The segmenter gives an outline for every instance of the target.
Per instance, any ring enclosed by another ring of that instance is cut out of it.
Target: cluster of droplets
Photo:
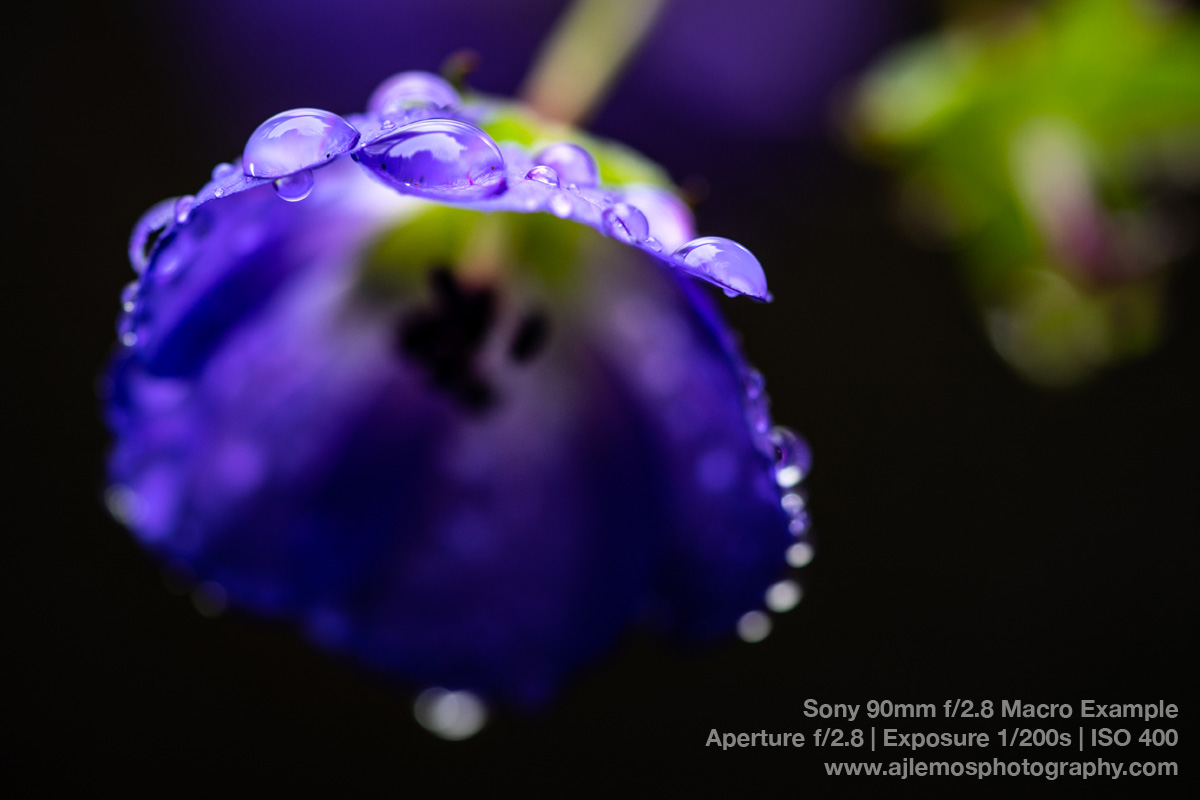
[[[807,508],[807,498],[801,485],[812,468],[812,453],[808,443],[791,429],[780,426],[772,426],[769,413],[769,399],[765,391],[765,381],[759,372],[751,368],[744,371],[743,382],[747,419],[759,450],[773,461],[773,475],[778,492],[780,506],[787,515],[791,539],[785,554],[786,564],[795,569],[807,567],[815,554],[810,534],[811,523]],[[798,581],[788,578],[772,584],[763,595],[764,609],[755,609],[743,614],[736,624],[739,637],[748,642],[760,642],[770,634],[773,625],[767,612],[784,613],[796,607],[804,594]]]
[[[135,228],[130,244],[130,259],[139,275],[149,263],[156,239],[170,226],[187,224],[199,205],[270,182],[281,199],[294,202],[308,198],[316,183],[315,171],[347,154],[377,179],[400,193],[492,211],[540,211],[581,222],[722,288],[730,296],[742,294],[762,300],[770,300],[763,271],[757,259],[741,245],[722,237],[695,237],[690,212],[672,193],[651,186],[602,187],[600,171],[593,155],[578,144],[563,141],[545,146],[532,156],[521,148],[507,143],[502,147],[477,123],[486,110],[465,108],[459,93],[445,80],[425,72],[403,72],[382,83],[370,97],[367,113],[346,118],[317,108],[298,108],[270,117],[253,132],[245,145],[240,167],[224,162],[213,170],[212,181],[198,193],[164,201],[146,213]]]

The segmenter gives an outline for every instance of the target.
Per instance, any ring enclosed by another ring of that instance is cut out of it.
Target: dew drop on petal
[[[742,615],[737,622],[736,628],[738,636],[743,640],[749,643],[756,643],[765,639],[771,633],[772,625],[770,617],[764,612],[757,610],[753,610]]]
[[[556,172],[560,181],[565,185],[574,185],[580,188],[588,188],[596,186],[598,182],[598,167],[591,154],[577,145],[564,142],[551,145],[542,150],[534,159],[537,165],[550,167]]]
[[[177,222],[181,224],[186,222],[193,206],[195,201],[194,195],[186,195],[179,198],[176,202],[174,208],[174,215]]]
[[[236,167],[232,164],[227,162],[223,162],[216,165],[213,169],[211,175],[212,180],[218,181],[228,177],[236,171]]]
[[[646,218],[639,209],[624,202],[618,202],[604,211],[603,216],[606,231],[615,238],[636,243],[645,241],[649,234],[649,225]]]
[[[783,613],[794,609],[798,604],[802,595],[801,587],[793,580],[782,580],[770,586],[765,595],[764,602],[769,610],[779,613]]]
[[[382,82],[372,94],[368,102],[368,110],[385,120],[403,115],[406,110],[417,107],[456,109],[460,106],[461,100],[458,93],[449,83],[439,76],[424,71],[409,71],[396,74]]]
[[[558,174],[552,167],[541,165],[533,168],[525,175],[526,179],[554,187],[559,187],[560,183]]]
[[[139,282],[135,280],[127,284],[123,289],[121,295],[121,308],[126,313],[132,313],[135,309],[140,286]]]
[[[756,257],[742,245],[722,237],[700,237],[682,246],[674,254],[675,260],[689,271],[714,283],[733,293],[748,295],[760,299],[769,299],[765,275]]]
[[[292,175],[286,176],[275,180],[273,185],[278,196],[285,200],[292,202],[298,202],[308,197],[314,187],[314,178],[311,170],[303,170]]]
[[[791,567],[800,568],[807,566],[813,560],[814,552],[812,545],[807,542],[796,542],[790,546],[786,552],[786,558],[787,562]]]
[[[635,186],[623,191],[624,201],[636,207],[644,214],[655,237],[666,249],[673,251],[695,237],[694,219],[691,212],[684,202],[672,194],[653,186]]]
[[[428,119],[405,125],[371,143],[355,154],[357,160],[403,193],[439,199],[469,201],[489,197],[502,192],[506,189],[504,160],[496,144],[487,133],[472,124],[450,119]]]
[[[442,688],[431,688],[421,693],[414,703],[414,715],[420,725],[441,738],[454,741],[470,738],[482,729],[487,719],[487,709],[483,702],[473,693],[465,691],[452,691]]]
[[[244,149],[242,162],[244,175],[261,178],[278,178],[319,166],[323,163],[351,150],[359,140],[360,133],[341,116],[319,109],[299,108],[277,114],[260,125],[250,137]]]
[[[573,211],[573,204],[569,197],[564,194],[559,193],[554,195],[549,202],[549,210],[556,216],[560,218],[566,218],[570,216]]]
[[[777,484],[784,489],[789,489],[797,485],[808,475],[812,465],[812,454],[811,449],[806,441],[788,428],[777,426],[770,431],[770,440],[776,450],[776,464],[775,471]]]
[[[649,237],[642,243],[656,252],[661,253],[663,252],[664,248],[662,243],[654,237]]]

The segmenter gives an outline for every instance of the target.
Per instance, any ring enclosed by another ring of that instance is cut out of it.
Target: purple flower
[[[311,108],[273,116],[250,137],[240,167],[222,163],[199,193],[156,205],[135,228],[130,255],[139,279],[125,292],[119,351],[109,375],[107,417],[117,439],[110,460],[110,505],[145,545],[250,612],[299,622],[314,640],[420,685],[439,685],[525,706],[544,702],[573,668],[599,655],[634,624],[697,640],[741,628],[746,639],[762,636],[765,607],[781,611],[795,602],[795,587],[781,573],[808,560],[803,498],[795,489],[810,465],[803,441],[770,423],[761,377],[746,365],[695,276],[738,294],[769,298],[759,263],[741,245],[715,237],[694,238],[691,216],[652,166],[621,148],[560,130],[562,141],[537,141],[546,130],[516,107],[485,99],[466,102],[431,74],[407,73],[381,86],[365,114],[342,117]]]

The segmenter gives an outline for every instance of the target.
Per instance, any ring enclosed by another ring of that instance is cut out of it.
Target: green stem
[[[544,45],[521,93],[529,105],[542,116],[570,124],[581,123],[599,106],[626,63],[648,33],[667,0],[577,0],[558,23],[556,28]]]

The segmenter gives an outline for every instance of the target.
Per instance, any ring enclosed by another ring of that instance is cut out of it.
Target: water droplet
[[[656,252],[661,253],[663,252],[664,248],[662,243],[654,237],[649,237],[642,243]]]
[[[783,613],[794,609],[801,599],[802,593],[800,586],[793,580],[784,580],[774,584],[768,588],[764,600],[768,609],[778,613]]]
[[[157,203],[145,212],[135,225],[130,237],[128,248],[128,255],[134,271],[141,274],[145,269],[155,245],[164,231],[174,220],[175,198],[170,198]]]
[[[770,431],[770,440],[776,450],[776,481],[781,488],[789,489],[800,483],[807,475],[811,469],[812,461],[811,449],[806,441],[788,428],[777,426]]]
[[[136,308],[136,303],[140,287],[139,282],[135,280],[127,284],[123,289],[121,295],[121,308],[126,313],[132,313]]]
[[[235,172],[236,168],[233,164],[227,162],[223,162],[216,165],[213,169],[211,175],[212,180],[217,181],[227,178]]]
[[[806,511],[801,509],[796,511],[789,524],[789,532],[796,537],[803,537],[808,533],[810,526],[810,518]]]
[[[770,634],[772,627],[771,620],[767,614],[757,609],[744,614],[738,621],[736,627],[737,633],[740,638],[749,643],[756,643],[762,641]]]
[[[137,344],[138,338],[136,332],[130,331],[121,335],[120,340],[122,345],[126,347],[131,348]]]
[[[360,133],[340,116],[320,109],[299,108],[277,114],[260,125],[250,137],[244,149],[242,162],[244,175],[261,178],[278,178],[318,166],[352,149],[359,139]]]
[[[701,237],[682,246],[674,254],[675,260],[690,272],[735,293],[748,295],[763,300],[769,299],[765,275],[757,259],[742,245],[722,237]]]
[[[765,379],[761,373],[755,369],[748,369],[744,376],[744,385],[747,397],[753,400],[759,398],[765,390]]]
[[[176,202],[174,208],[174,213],[176,221],[181,224],[186,222],[193,206],[195,201],[194,195],[186,195],[179,198]]]
[[[462,104],[459,95],[449,83],[437,75],[420,71],[409,71],[396,74],[382,82],[372,94],[368,102],[368,110],[385,120],[403,115],[406,110],[416,107],[425,107],[455,109]]]
[[[588,188],[596,186],[598,182],[598,168],[594,159],[585,149],[574,144],[564,142],[551,145],[542,150],[535,160],[538,165],[552,168],[557,174],[560,181],[568,186],[572,184],[580,188]]]
[[[796,542],[789,547],[786,553],[786,558],[789,565],[794,568],[802,568],[808,565],[812,560],[814,556],[814,550],[811,544],[807,542]]]
[[[355,154],[356,159],[403,193],[447,200],[471,201],[495,195],[506,190],[505,164],[498,147],[488,134],[474,125],[452,119],[428,119],[405,125],[371,143]]]
[[[481,699],[469,691],[452,691],[442,688],[432,688],[420,693],[414,704],[414,715],[420,725],[441,738],[454,741],[470,738],[483,728],[487,719],[487,709]]]
[[[218,198],[222,197],[224,193],[224,188],[216,188],[214,191],[214,196]]]
[[[644,214],[655,237],[666,249],[673,251],[696,236],[692,213],[685,203],[667,191],[651,186],[636,186],[623,190],[623,200],[636,207]]]
[[[573,205],[569,197],[560,193],[553,196],[549,202],[549,210],[556,216],[560,218],[566,218],[570,216],[573,210]]]
[[[303,170],[294,174],[275,180],[273,185],[278,196],[290,202],[298,202],[308,197],[314,187],[314,179],[312,170]]]
[[[649,236],[649,226],[646,218],[640,210],[624,202],[618,202],[604,211],[603,216],[605,227],[609,234],[616,238],[636,243],[644,241]]]
[[[559,187],[560,183],[558,174],[552,167],[541,165],[533,168],[525,175],[526,179],[554,187]]]

